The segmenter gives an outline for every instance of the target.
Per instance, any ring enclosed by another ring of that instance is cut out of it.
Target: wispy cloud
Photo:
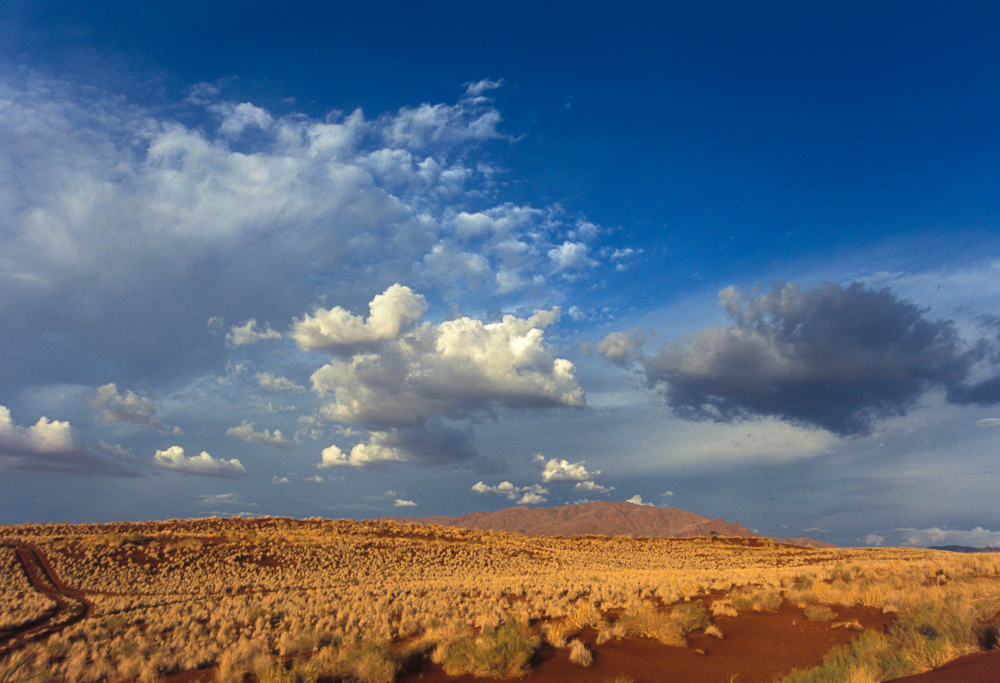
[[[289,448],[292,442],[285,438],[280,430],[274,430],[273,434],[269,429],[259,430],[254,430],[254,423],[243,421],[240,426],[229,428],[226,433],[229,435],[234,436],[248,442],[271,446],[281,448]]]
[[[266,372],[258,372],[255,376],[259,386],[265,390],[277,392],[285,392],[289,391],[300,392],[306,391],[306,388],[284,377],[276,376]]]
[[[263,330],[257,329],[257,320],[251,319],[241,326],[232,326],[226,336],[226,340],[227,344],[234,347],[257,343],[262,341],[282,339],[282,334],[272,329],[269,324]]]

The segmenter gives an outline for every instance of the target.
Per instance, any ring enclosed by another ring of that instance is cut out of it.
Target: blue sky
[[[521,3],[15,2],[0,11],[0,471],[4,491],[0,522],[137,520],[237,514],[343,517],[456,514],[510,506],[631,499],[737,521],[772,536],[808,536],[844,545],[1000,543],[995,497],[1000,413],[1000,10],[992,3],[627,3],[589,10],[570,3]]]

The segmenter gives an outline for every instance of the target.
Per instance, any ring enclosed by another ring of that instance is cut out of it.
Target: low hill
[[[382,519],[404,523],[433,524],[463,528],[512,532],[533,535],[593,535],[685,538],[710,535],[714,533],[722,536],[750,538],[759,536],[741,524],[708,517],[676,508],[663,508],[623,502],[614,503],[600,501],[586,504],[531,508],[520,506],[493,512],[475,512],[456,517],[437,516],[424,518],[386,517]],[[808,539],[788,539],[796,545],[832,546]]]

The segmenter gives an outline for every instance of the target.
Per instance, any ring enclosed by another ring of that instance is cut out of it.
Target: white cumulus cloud
[[[510,500],[517,500],[518,505],[543,503],[547,501],[548,490],[538,484],[521,487],[516,486],[507,480],[495,486],[490,486],[481,481],[471,487],[472,491],[483,494],[492,493],[502,496]]]
[[[418,321],[425,308],[424,300],[405,286],[395,285],[373,299],[367,320],[339,308],[319,311],[296,324],[294,335],[304,350],[326,349],[339,357],[315,371],[311,378],[316,394],[335,397],[321,408],[322,417],[371,430],[370,442],[356,445],[349,454],[331,452],[324,463],[369,465],[384,461],[445,462],[472,457],[471,430],[446,423],[491,413],[496,407],[525,408],[583,407],[585,393],[575,380],[575,367],[568,360],[556,357],[545,341],[544,328],[557,321],[559,310],[539,311],[526,319],[508,315],[492,324],[463,316],[434,325]]]
[[[43,416],[34,425],[27,427],[20,427],[14,423],[9,409],[0,405],[0,452],[7,454],[48,454],[69,452],[76,449],[75,433],[68,421],[52,421]]]
[[[394,507],[416,507],[418,504],[412,501],[396,498],[394,502]]]
[[[369,306],[370,314],[366,320],[338,306],[327,310],[321,309],[294,324],[292,335],[302,350],[328,350],[334,352],[342,350],[353,350],[371,343],[396,338],[422,316],[427,307],[424,297],[413,293],[409,287],[395,284],[381,294],[375,296]]]
[[[542,472],[542,479],[546,482],[552,482],[569,481],[582,482],[601,475],[601,470],[588,471],[585,466],[585,461],[580,461],[575,463],[571,463],[564,459],[557,459],[553,458],[546,462]]]
[[[316,466],[323,469],[341,466],[350,466],[366,468],[370,468],[393,462],[403,462],[407,460],[406,454],[389,443],[388,435],[383,432],[377,432],[372,434],[368,442],[362,442],[352,447],[348,454],[335,445],[331,445],[321,452],[321,462]]]
[[[207,476],[231,477],[240,476],[246,474],[246,470],[238,459],[227,460],[214,458],[204,451],[197,456],[185,456],[183,448],[175,445],[165,450],[156,450],[154,462],[160,468]]]
[[[653,503],[643,502],[641,495],[637,494],[630,498],[625,501],[636,505],[649,506],[655,506]]]

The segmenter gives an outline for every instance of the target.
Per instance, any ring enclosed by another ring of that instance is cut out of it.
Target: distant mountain
[[[1000,548],[992,547],[986,547],[980,548],[956,545],[950,545],[946,546],[932,546],[927,549],[941,550],[964,553],[998,552],[1000,552]]]
[[[519,533],[530,535],[592,535],[685,538],[711,535],[713,531],[720,536],[750,538],[759,536],[741,524],[714,519],[676,508],[662,508],[623,502],[613,503],[600,501],[586,504],[532,508],[521,506],[493,512],[475,512],[456,517],[435,516],[422,518],[386,517],[381,519],[405,523],[428,524]],[[811,539],[788,539],[791,544],[819,547],[834,547]]]

